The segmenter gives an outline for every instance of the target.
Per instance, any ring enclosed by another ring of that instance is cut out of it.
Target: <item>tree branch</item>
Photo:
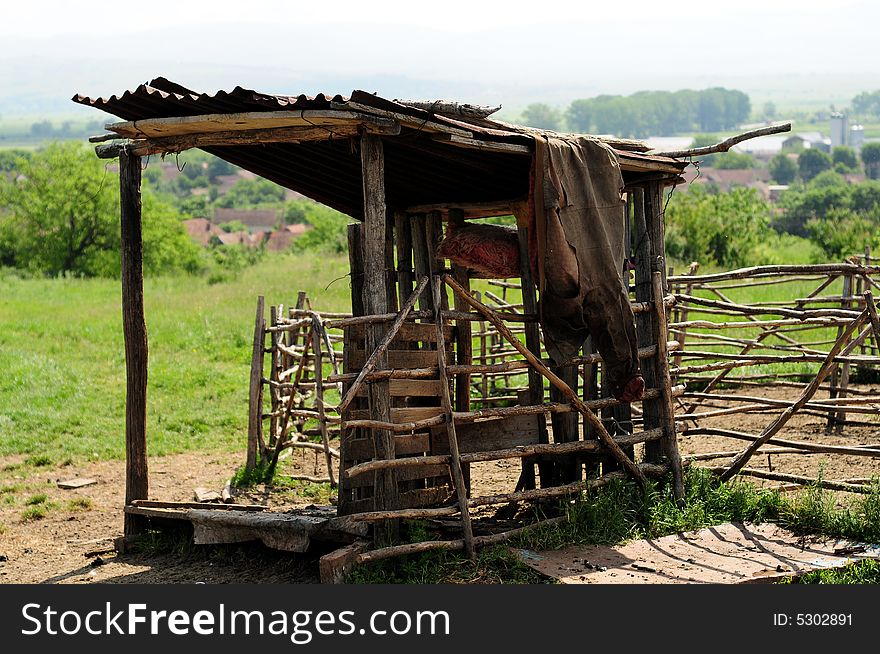
[[[699,156],[722,152],[727,152],[732,146],[744,141],[761,136],[769,135],[783,132],[787,132],[791,130],[791,123],[780,124],[749,131],[739,135],[731,137],[714,145],[683,150],[662,152],[649,152],[654,156],[660,156],[674,158],[681,158]]]

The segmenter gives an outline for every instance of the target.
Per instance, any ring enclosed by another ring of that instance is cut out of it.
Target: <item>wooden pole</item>
[[[262,422],[262,380],[264,357],[264,298],[261,294],[257,299],[257,304],[254,330],[250,379],[248,431],[248,444],[246,464],[246,470],[251,471],[256,467],[258,453],[262,456],[259,445],[261,440]]]
[[[446,366],[446,355],[441,306],[441,281],[439,276],[435,276],[432,281],[436,319],[438,366],[440,385],[440,395],[441,405],[444,411],[450,456],[450,469],[455,487],[456,497],[460,508],[463,537],[467,556],[473,561],[476,557],[474,547],[472,526],[467,501],[467,488],[462,470],[458,441],[453,416],[453,406],[450,394],[449,383]]]
[[[122,306],[126,372],[126,486],[125,503],[129,506],[133,501],[148,499],[148,471],[146,429],[146,414],[148,359],[148,346],[143,297],[143,253],[141,199],[141,159],[122,148],[119,157],[120,185],[121,248]],[[142,531],[143,521],[132,514],[126,514],[124,520],[124,536],[134,536]]]
[[[383,144],[380,137],[366,133],[361,136],[360,147],[364,205],[364,229],[363,236],[364,268],[363,304],[366,314],[379,314],[387,312],[386,276],[385,271],[386,233],[385,169]],[[376,474],[374,484],[374,502],[376,510],[399,509],[396,477],[393,471],[383,471]],[[391,408],[389,385],[387,381],[378,381],[369,385],[368,396],[371,417],[379,421],[390,422]],[[394,435],[391,431],[376,429],[372,433],[377,458],[394,459],[395,455]],[[374,534],[378,543],[387,543],[397,538],[398,525],[394,520],[378,524]],[[366,351],[375,351],[382,340],[384,329],[380,323],[366,328]],[[378,357],[376,369],[387,368],[387,354]]]
[[[588,420],[600,439],[626,471],[630,473],[644,489],[647,485],[647,481],[643,472],[633,461],[629,459],[620,447],[608,433],[601,421],[584,403],[571,388],[545,365],[531,352],[511,333],[503,322],[497,318],[491,310],[476,301],[459,286],[457,282],[448,275],[444,275],[443,280],[474,309],[483,314],[490,323],[498,330],[499,334],[524,356],[535,369],[552,384],[561,390],[568,402]]]
[[[655,324],[655,332],[658,351],[656,359],[658,376],[661,384],[663,401],[661,406],[665,435],[661,442],[673,476],[673,485],[674,497],[679,502],[683,501],[685,492],[684,488],[681,459],[676,435],[674,406],[667,348],[667,317],[663,299],[662,272],[655,271],[652,277],[654,298],[656,307]]]
[[[638,188],[633,191],[634,200],[635,270],[635,301],[651,302],[653,290],[652,282],[653,250],[647,213],[653,205],[646,204],[644,189]],[[656,315],[652,312],[635,314],[635,320],[638,346],[642,348],[654,345]],[[659,401],[644,401],[643,406],[643,425],[645,429],[660,427],[662,423],[661,414],[662,410]],[[659,386],[659,377],[655,365],[650,362],[641,367],[647,388],[655,388]],[[659,462],[662,457],[662,447],[657,443],[646,444],[644,456],[647,462]]]

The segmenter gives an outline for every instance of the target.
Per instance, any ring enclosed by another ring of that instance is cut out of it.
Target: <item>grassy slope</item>
[[[0,275],[0,423],[0,455],[47,452],[52,457],[120,458],[124,453],[123,428],[125,374],[119,284],[116,280],[80,279],[25,280]],[[246,429],[248,376],[256,295],[265,294],[268,303],[292,303],[298,290],[306,290],[318,308],[343,311],[348,305],[348,278],[327,284],[348,272],[346,256],[313,257],[275,256],[243,272],[234,281],[210,286],[204,278],[181,277],[150,279],[144,284],[150,353],[149,389],[150,450],[154,455],[203,448],[243,448]]]

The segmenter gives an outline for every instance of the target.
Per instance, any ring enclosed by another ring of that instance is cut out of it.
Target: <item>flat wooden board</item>
[[[57,488],[66,490],[82,488],[92,485],[97,484],[97,480],[89,478],[77,478],[69,480],[57,482]]]
[[[392,369],[435,368],[438,363],[436,350],[389,350],[387,354],[388,360],[388,367]],[[349,372],[359,372],[366,360],[365,349],[350,347],[346,353]]]
[[[536,415],[522,415],[470,423],[456,424],[456,432],[459,442],[460,453],[472,453],[512,448],[522,445],[538,444],[539,440],[539,425],[540,417]],[[449,452],[447,431],[445,426],[432,429],[432,454],[445,454]]]
[[[407,407],[403,408],[391,408],[391,422],[399,424],[419,421],[437,416],[443,414],[443,409],[439,407]],[[371,419],[372,417],[369,410],[351,410],[346,418],[349,420]]]
[[[106,124],[107,129],[123,136],[134,138],[147,137],[151,138],[228,131],[294,127],[305,127],[343,125],[355,125],[365,122],[377,122],[383,120],[345,111],[285,111],[235,113],[231,114],[214,114],[167,118],[156,118]]]
[[[397,456],[422,454],[430,451],[430,437],[428,433],[416,433],[416,434],[394,435],[395,452]],[[348,441],[346,452],[352,461],[373,460],[375,453],[374,445],[371,438],[361,438]]]
[[[395,344],[416,342],[421,341],[432,343],[437,341],[436,325],[432,324],[405,322],[401,326],[392,342],[392,349]],[[354,340],[358,347],[363,347],[364,337],[364,325],[354,325],[347,328],[350,337]],[[444,339],[448,342],[453,340],[453,326],[448,325],[444,325]]]
[[[440,384],[439,380],[411,379],[389,379],[389,395],[392,397],[439,397],[440,391]],[[365,385],[358,394],[358,396],[367,396],[368,390]]]
[[[880,546],[837,539],[806,538],[798,536],[772,523],[759,524],[727,523],[713,527],[669,536],[653,540],[641,540],[618,546],[574,546],[552,551],[515,550],[521,560],[534,569],[565,584],[671,584],[694,583],[737,584],[770,582],[822,569],[841,567],[860,559],[880,559]]]

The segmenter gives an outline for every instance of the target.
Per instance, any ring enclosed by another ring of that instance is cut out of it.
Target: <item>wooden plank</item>
[[[405,407],[401,408],[390,408],[388,416],[381,419],[386,422],[401,423],[412,422],[441,415],[443,412],[440,407]],[[371,415],[371,410],[351,410],[348,420],[376,419],[380,419]]]
[[[425,214],[418,214],[411,217],[411,233],[413,253],[413,262],[416,279],[432,275],[431,256],[427,246],[426,229],[427,220]],[[433,311],[433,299],[430,290],[426,288],[419,300],[419,310],[424,311]],[[431,323],[428,319],[424,322]]]
[[[391,397],[437,397],[440,392],[440,382],[436,380],[408,379],[391,379],[389,383],[389,393]],[[365,386],[358,394],[358,396],[367,396],[367,390]]]
[[[387,359],[387,367],[393,369],[427,368],[436,367],[437,361],[436,350],[390,350],[386,353]],[[366,357],[365,350],[349,346],[349,363],[352,371],[359,371],[364,364]]]
[[[346,111],[324,110],[286,111],[230,113],[226,114],[215,114],[162,118],[155,118],[106,124],[105,129],[129,138],[158,137],[228,131],[278,128],[299,126],[304,127],[369,124],[390,127],[394,125],[394,121],[387,118]],[[331,137],[331,130],[327,130],[327,138]]]
[[[406,509],[437,505],[446,502],[452,493],[450,486],[437,486],[433,487],[413,490],[399,493],[398,501],[400,509]],[[373,497],[354,501],[352,504],[352,513],[359,513],[374,510]]]
[[[420,341],[433,343],[437,343],[437,335],[436,330],[433,325],[417,323],[408,321],[401,325],[398,334],[392,342],[392,345],[416,341]],[[363,343],[365,329],[365,325],[353,325],[347,328],[357,343]],[[449,339],[453,338],[453,327],[450,325],[444,325],[444,338]],[[383,331],[387,329],[387,323],[379,323],[382,327]]]
[[[422,454],[431,451],[431,442],[430,433],[422,433],[399,435],[395,436],[395,452],[400,456]],[[375,457],[372,442],[369,438],[359,438],[357,439],[348,439],[348,445],[346,452],[347,458],[344,462],[371,460]]]
[[[449,469],[447,465],[443,464],[439,465],[419,466],[399,468],[395,471],[395,475],[398,482],[402,482],[437,477],[443,477],[447,475]],[[355,477],[349,480],[352,488],[369,487],[373,486],[373,474],[364,474]]]
[[[71,490],[90,486],[98,483],[96,479],[88,478],[77,478],[63,481],[58,481],[56,485],[60,489]]]
[[[452,134],[439,134],[432,137],[436,142],[467,149],[474,149],[491,152],[529,156],[532,154],[532,148],[528,145],[484,140]]]
[[[385,173],[384,152],[381,137],[364,133],[360,141],[360,150],[364,205],[364,307],[366,315],[387,313],[385,244],[387,235],[386,226]],[[399,508],[395,471],[385,470],[375,475],[374,491],[375,507],[378,511]],[[369,418],[385,422],[391,421],[391,405],[387,380],[369,384]],[[374,429],[372,434],[378,458],[395,459],[394,437],[391,431]],[[375,536],[377,543],[386,544],[395,540],[398,532],[396,521],[387,521],[376,525]],[[385,326],[381,324],[374,324],[367,330],[365,348],[371,352],[376,350],[383,337]],[[376,370],[387,369],[387,355],[383,354],[377,362]]]
[[[144,311],[143,288],[143,253],[141,199],[141,159],[122,150],[119,160],[121,232],[122,313],[126,370],[126,403],[125,426],[126,450],[126,480],[125,503],[149,498],[146,426],[148,360],[148,345]],[[140,532],[143,525],[136,517],[125,515],[124,536],[133,536]]]
[[[455,429],[459,439],[459,447],[462,454],[490,451],[540,443],[540,428],[542,421],[538,415],[524,415],[478,422],[457,424]],[[432,432],[430,453],[435,454],[448,454],[448,440],[444,429],[434,428]]]

